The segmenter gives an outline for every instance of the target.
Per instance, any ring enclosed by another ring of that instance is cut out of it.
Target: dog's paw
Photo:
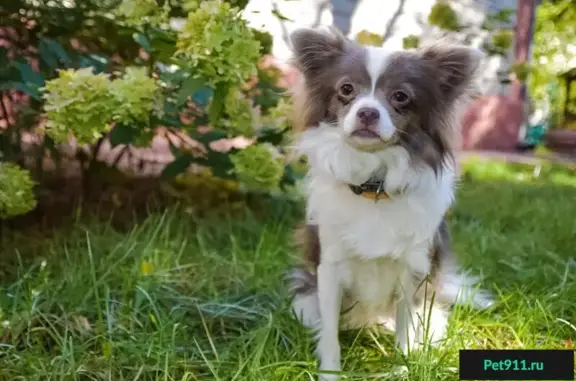
[[[337,363],[334,362],[330,364],[329,364],[324,363],[326,362],[322,363],[319,369],[320,372],[319,377],[319,381],[339,381],[342,377],[336,373],[340,371],[340,366],[339,362]]]
[[[341,376],[336,374],[320,374],[318,378],[318,381],[339,381],[341,380]]]
[[[391,376],[394,376],[394,379],[402,379],[404,378],[408,375],[409,371],[407,366],[403,365],[397,365],[399,366],[395,366],[390,373]]]
[[[335,374],[322,374],[322,372],[337,372],[341,371],[341,356],[340,345],[337,338],[333,338],[331,335],[326,335],[321,337],[318,343],[317,352],[319,359],[319,371],[321,372],[320,376],[325,377],[335,377]],[[328,378],[325,380],[336,380],[340,378]]]
[[[325,356],[320,362],[319,372],[320,371],[319,377],[319,381],[338,381],[342,378],[337,374],[341,369],[340,362],[340,358],[334,352],[333,356]]]

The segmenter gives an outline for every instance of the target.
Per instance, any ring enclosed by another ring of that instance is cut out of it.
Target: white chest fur
[[[335,242],[323,242],[324,245],[341,245],[345,250],[334,251],[340,253],[324,259],[330,261],[338,261],[354,257],[369,258],[385,257],[410,261],[417,258],[406,258],[411,252],[427,250],[436,230],[453,198],[452,183],[439,179],[428,189],[415,190],[411,193],[376,202],[353,194],[347,186],[321,176],[313,176],[310,183],[308,201],[308,217],[310,222],[319,225],[321,230],[328,232],[323,239]]]

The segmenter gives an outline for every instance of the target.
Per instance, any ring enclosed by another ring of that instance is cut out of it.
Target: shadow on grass
[[[108,223],[86,223],[58,233],[38,246],[17,239],[2,254],[31,259],[5,268],[0,300],[1,327],[0,360],[6,379],[75,379],[154,380],[163,378],[178,380],[308,380],[315,371],[312,338],[292,318],[281,282],[282,273],[292,262],[291,229],[301,216],[301,207],[271,203],[265,215],[246,211],[233,217],[198,218],[176,209],[153,215],[127,233],[115,230]],[[493,310],[478,312],[458,308],[454,313],[448,343],[440,350],[402,360],[393,351],[390,336],[378,337],[354,332],[343,335],[343,360],[350,379],[361,379],[405,361],[411,369],[411,380],[457,380],[458,348],[563,348],[575,335],[573,318],[576,314],[576,275],[574,259],[576,181],[573,173],[554,168],[542,168],[536,178],[531,168],[474,163],[466,167],[456,206],[450,217],[455,248],[466,267],[485,276],[485,286],[498,294],[498,304]]]

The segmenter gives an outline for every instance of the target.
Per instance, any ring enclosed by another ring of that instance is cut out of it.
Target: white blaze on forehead
[[[389,63],[393,52],[382,48],[374,47],[366,47],[366,53],[365,63],[366,69],[371,79],[371,89],[370,93],[357,98],[343,120],[343,126],[344,130],[347,134],[351,134],[354,130],[358,128],[357,115],[360,109],[366,107],[378,110],[379,115],[377,131],[382,139],[387,140],[393,136],[396,130],[389,114],[385,106],[375,95],[375,89],[378,79],[386,69]]]
[[[393,52],[389,50],[380,47],[366,46],[367,53],[365,66],[371,78],[372,86],[372,93],[374,92],[377,80],[386,68],[390,60],[390,58]]]

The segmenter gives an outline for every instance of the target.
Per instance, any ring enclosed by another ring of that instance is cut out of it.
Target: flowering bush
[[[36,202],[33,191],[34,183],[31,178],[29,172],[12,163],[0,163],[0,218],[6,218],[12,216],[23,214],[30,211],[36,206]]]
[[[168,21],[168,15],[169,9],[167,1],[164,8],[161,8],[158,4],[156,0],[123,0],[116,10],[116,14],[128,25],[139,27],[138,26],[144,23],[157,26]]]
[[[117,103],[110,96],[110,82],[108,76],[104,74],[95,75],[90,68],[76,70],[61,70],[58,77],[46,83],[44,96],[45,104],[44,108],[48,122],[47,127],[47,133],[57,142],[62,143],[68,141],[72,134],[80,144],[91,143],[98,138],[108,129],[109,117]]]
[[[240,182],[244,184],[247,189],[263,191],[275,191],[279,189],[280,181],[284,171],[284,167],[281,158],[274,154],[272,149],[263,144],[259,144],[251,146],[232,155],[232,159],[234,170],[237,175]]]
[[[229,90],[224,102],[224,112],[227,116],[227,118],[222,120],[221,127],[227,130],[230,134],[239,135],[250,137],[255,134],[254,126],[256,122],[252,108],[251,100],[246,97],[238,88],[233,88]]]
[[[66,143],[72,137],[83,147],[91,147],[90,165],[81,167],[89,171],[105,138],[113,145],[149,146],[157,126],[162,126],[177,137],[186,134],[204,146],[193,153],[186,147],[171,147],[176,159],[163,171],[163,176],[176,177],[185,172],[191,163],[208,167],[212,173],[230,181],[239,181],[247,191],[276,191],[294,182],[281,154],[289,124],[285,114],[290,106],[280,95],[284,92],[276,86],[277,76],[273,69],[260,67],[260,57],[270,49],[272,39],[265,33],[251,29],[242,17],[241,7],[246,5],[244,0],[218,0],[158,3],[154,0],[124,0],[116,2],[115,8],[103,8],[100,15],[96,2],[82,17],[90,18],[89,30],[69,31],[68,41],[75,39],[86,41],[86,34],[94,33],[92,41],[100,41],[109,36],[116,39],[109,49],[88,45],[82,52],[53,40],[43,40],[39,47],[40,73],[19,63],[12,64],[21,72],[21,82],[4,84],[0,75],[0,86],[24,91],[38,101],[38,109],[46,121],[46,146],[54,147],[54,143]],[[9,207],[6,198],[0,199],[0,205],[13,213],[25,211],[30,205],[32,187],[24,188],[27,177],[9,166],[3,181],[9,173],[25,190],[21,195],[23,208]],[[242,135],[253,143],[247,149],[225,152],[214,151],[212,143],[218,140]],[[185,20],[181,28],[173,27],[170,18],[175,16]],[[129,44],[123,39],[129,35],[133,39]],[[211,126],[207,133],[199,127]]]
[[[260,43],[254,37],[253,33],[242,18],[238,9],[223,1],[212,0],[210,1],[202,1],[200,6],[195,11],[190,13],[183,29],[179,34],[177,44],[178,52],[190,60],[196,71],[196,75],[204,77],[211,84],[227,83],[231,85],[240,85],[250,77],[256,74],[256,64],[260,56]]]
[[[146,74],[146,68],[140,68],[128,67],[121,78],[111,82],[110,87],[111,97],[116,104],[113,113],[112,119],[117,122],[124,124],[139,123],[137,122],[144,121],[152,115],[160,116],[162,113],[160,93],[158,83]]]

